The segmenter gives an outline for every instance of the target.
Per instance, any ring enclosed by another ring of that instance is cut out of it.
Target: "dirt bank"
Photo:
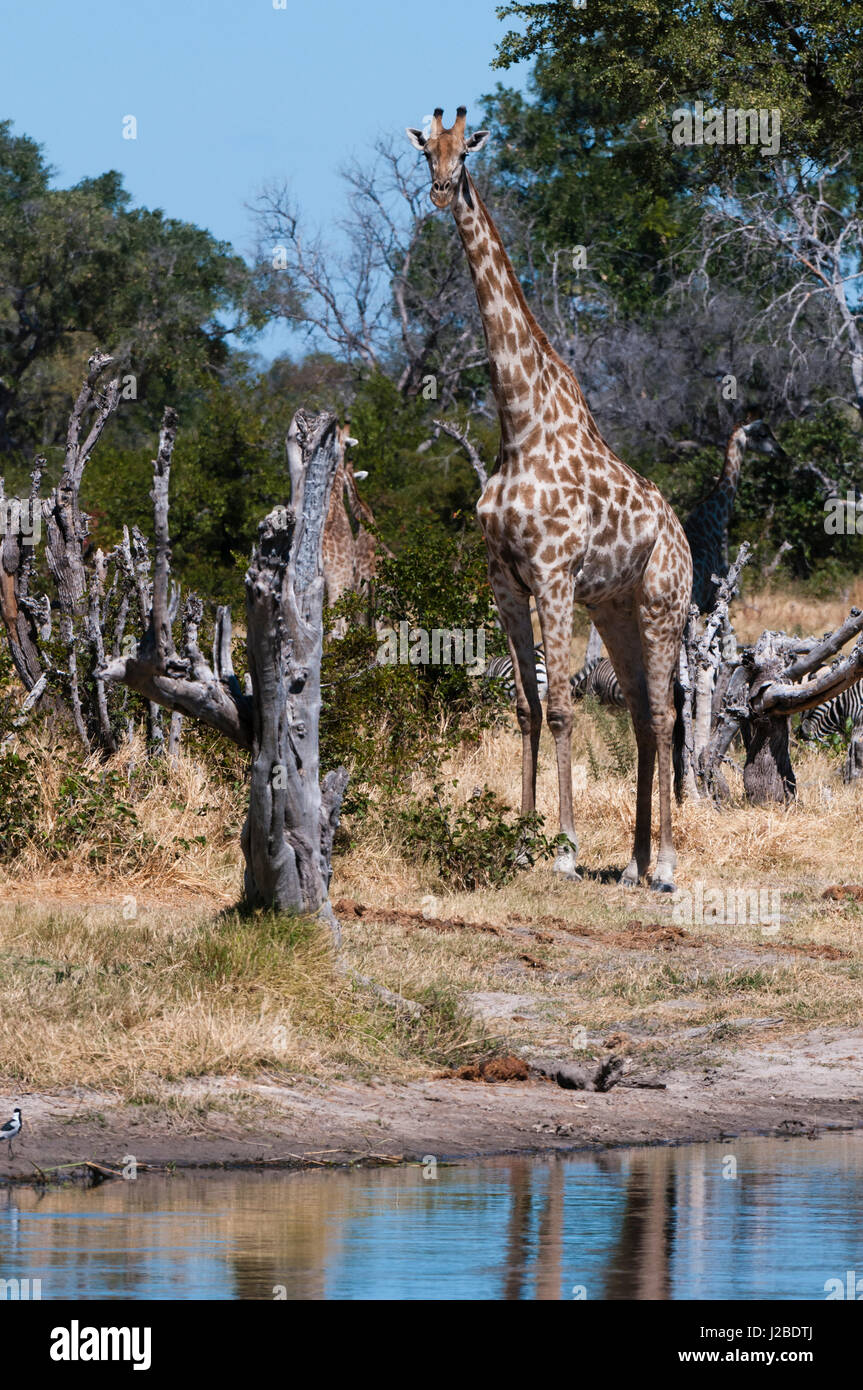
[[[132,1154],[139,1165],[335,1164],[356,1161],[458,1157],[591,1146],[719,1140],[746,1133],[808,1134],[832,1126],[863,1128],[863,1029],[849,1031],[823,1030],[713,1056],[709,1064],[652,1076],[629,1067],[622,1084],[605,1093],[564,1090],[552,1082],[539,1080],[493,1084],[437,1078],[400,1084],[386,1081],[277,1084],[220,1078],[183,1084],[161,1104],[127,1105],[94,1091],[18,1096],[26,1122],[11,1161],[4,1153],[0,1178],[28,1181],[36,1170],[90,1160],[114,1169]],[[631,1084],[638,1079],[664,1085],[665,1089],[647,1089]]]

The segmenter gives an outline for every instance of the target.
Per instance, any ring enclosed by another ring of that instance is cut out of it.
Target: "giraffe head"
[[[344,423],[338,427],[337,432],[341,462],[348,476],[355,481],[365,480],[368,476],[368,470],[354,471],[352,463],[346,456],[347,448],[356,447],[359,443],[358,439],[351,434],[349,417],[345,417]]]
[[[415,147],[426,155],[432,179],[430,194],[433,204],[441,210],[450,207],[459,189],[463,188],[469,202],[470,198],[464,170],[466,156],[483,148],[489,137],[489,132],[484,130],[474,132],[470,137],[466,137],[466,108],[462,106],[457,109],[456,120],[450,129],[443,128],[443,108],[435,108],[428,137],[417,128],[407,128],[408,137]]]
[[[762,419],[754,419],[742,426],[743,433],[745,434],[747,447],[759,453],[782,460],[788,457],[776,438],[768,423]]]

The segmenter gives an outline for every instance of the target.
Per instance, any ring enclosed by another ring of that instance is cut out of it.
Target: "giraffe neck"
[[[730,511],[733,506],[740,477],[746,445],[746,436],[742,427],[733,431],[727,443],[723,468],[715,490]]]
[[[525,295],[490,214],[465,169],[451,209],[466,253],[477,297],[487,345],[491,383],[499,413],[505,454],[507,445],[525,441],[537,427],[538,418],[548,420],[547,410],[563,396],[568,420],[583,417],[585,426],[595,433],[596,428],[574,375],[558,356],[527,305]]]

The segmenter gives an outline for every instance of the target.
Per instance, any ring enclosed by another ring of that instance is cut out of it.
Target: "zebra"
[[[624,708],[627,703],[609,657],[593,658],[578,672],[570,678],[572,698],[578,700],[590,696],[602,704]],[[512,702],[517,698],[511,657],[507,654],[493,659],[486,665],[483,680],[500,682],[508,699]],[[534,649],[539,697],[542,702],[547,698],[548,689],[546,668],[543,647],[538,643]]]
[[[848,741],[848,756],[843,779],[848,783],[863,775],[863,681],[858,681],[832,699],[805,711],[800,722],[799,735],[803,741],[825,741],[835,734]]]
[[[483,677],[486,682],[497,682],[501,684],[508,700],[513,703],[517,697],[511,656],[507,654],[491,660],[486,666]],[[548,688],[546,665],[542,644],[537,644],[534,649],[539,699],[543,701],[547,698]]]
[[[611,662],[607,656],[588,661],[581,670],[571,677],[570,684],[573,699],[577,700],[589,697],[596,699],[599,703],[624,708],[626,704],[622,689]]]

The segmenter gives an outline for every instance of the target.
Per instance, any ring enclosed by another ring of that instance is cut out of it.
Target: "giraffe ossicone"
[[[468,259],[486,339],[490,376],[502,431],[498,465],[476,506],[487,545],[490,579],[513,659],[518,719],[522,734],[522,814],[534,811],[542,709],[538,695],[529,602],[534,596],[542,630],[548,680],[547,719],[556,747],[562,844],[555,868],[569,878],[577,875],[577,843],[574,826],[571,757],[572,706],[569,681],[573,601],[585,604],[605,644],[632,715],[638,749],[634,854],[620,881],[631,886],[647,873],[651,855],[651,807],[654,766],[659,763],[660,843],[652,887],[674,892],[675,855],[671,820],[671,749],[674,720],[673,687],[692,584],[692,560],[683,528],[655,485],[621,462],[603,440],[573,372],[563,362],[533,316],[491,216],[466,168],[467,157],[487,144],[488,131],[466,134],[466,108],[461,106],[452,127],[444,128],[442,108],[436,108],[428,135],[408,127],[408,138],[428,159],[433,205],[451,210]]]

